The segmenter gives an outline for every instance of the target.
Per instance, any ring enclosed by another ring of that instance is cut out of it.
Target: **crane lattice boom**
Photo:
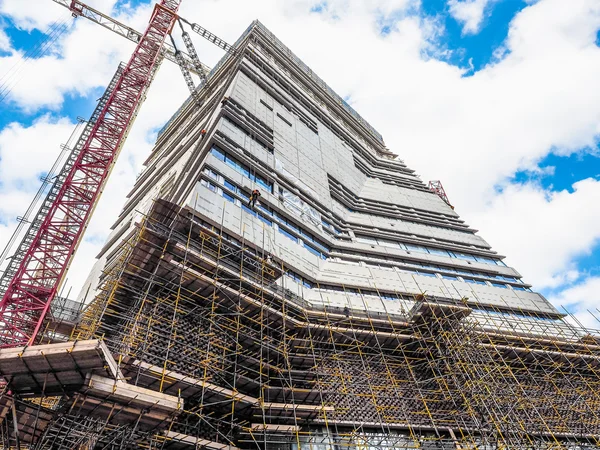
[[[30,345],[34,342],[79,242],[104,184],[144,95],[152,80],[156,68],[162,56],[165,40],[175,24],[180,0],[162,0],[155,8],[149,24],[132,55],[67,176],[0,303],[0,348]],[[73,14],[80,14],[76,7],[79,2],[72,0]]]

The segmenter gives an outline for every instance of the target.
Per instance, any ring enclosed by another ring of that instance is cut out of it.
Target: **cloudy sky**
[[[385,143],[426,180],[441,179],[456,210],[539,291],[557,305],[579,314],[600,307],[600,88],[600,1],[588,0],[183,0],[180,14],[232,43],[257,17],[384,135]],[[87,118],[121,60],[127,60],[134,44],[82,18],[74,20],[66,9],[49,0],[0,0],[0,244],[7,240],[15,226],[15,218],[23,214],[44,176],[69,138],[79,116]],[[68,276],[67,289],[74,298],[104,240],[160,129],[188,94],[178,68],[166,60],[162,66],[132,130]],[[86,0],[89,5],[143,31],[151,11],[151,0]],[[198,38],[194,40],[203,63],[214,65],[223,52]],[[599,326],[587,313],[583,315],[587,324]]]

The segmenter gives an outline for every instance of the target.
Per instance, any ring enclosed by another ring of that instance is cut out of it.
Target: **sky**
[[[458,213],[540,292],[560,309],[564,308],[589,326],[600,327],[589,311],[600,317],[600,140],[600,6],[599,0],[236,0],[182,0],[181,16],[206,28],[232,44],[255,18],[260,20],[383,135],[387,146],[427,181],[440,179]],[[78,117],[88,117],[120,62],[127,60],[134,47],[129,41],[83,18],[73,19],[68,10],[51,0],[0,0],[0,248],[7,241],[50,167],[73,132]],[[187,88],[177,66],[165,60],[158,73],[132,129],[69,272],[64,292],[75,298],[122,205],[156,139],[157,132],[187,97]],[[87,0],[87,4],[139,30],[144,30],[154,2],[147,0]],[[201,60],[212,67],[222,55],[222,51],[197,37],[193,38]]]

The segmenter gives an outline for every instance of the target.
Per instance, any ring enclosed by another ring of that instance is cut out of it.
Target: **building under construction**
[[[257,20],[213,69],[200,90],[186,102],[161,131],[79,299],[84,308],[66,300],[56,300],[37,345],[0,350],[0,374],[6,379],[0,406],[2,448],[63,449],[279,449],[283,450],[406,449],[600,449],[600,342],[594,333],[576,326],[531,287],[457,215],[438,184],[435,192],[385,146],[381,135]],[[254,189],[261,194],[253,207],[248,200]]]

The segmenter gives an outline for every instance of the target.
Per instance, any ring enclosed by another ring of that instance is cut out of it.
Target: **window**
[[[464,281],[470,284],[486,285],[487,284],[483,281],[469,278],[463,278]]]
[[[205,168],[204,172],[206,173],[212,178],[216,180],[218,180],[218,174],[211,169],[209,168]]]
[[[259,204],[257,204],[256,207],[264,213],[270,216],[274,215],[273,214],[273,212],[269,209],[268,208],[263,206]]]
[[[259,219],[263,222],[269,226],[272,226],[272,221],[266,218],[260,214],[258,214],[258,219]]]
[[[217,192],[217,187],[213,184],[203,179],[200,181],[201,185],[202,185],[206,187],[210,190],[214,192]]]
[[[264,100],[260,99],[260,103],[262,104],[268,109],[272,111],[273,111],[273,108],[267,104]]]
[[[507,288],[507,285],[505,284],[503,284],[491,282],[491,285],[494,287],[503,288]]]
[[[437,278],[436,274],[427,272],[420,271],[416,272],[420,275],[435,278]]]
[[[298,243],[298,238],[293,235],[286,230],[280,226],[281,227],[278,227],[280,233],[297,243]]]
[[[257,217],[257,213],[248,207],[244,204],[242,204],[242,209],[249,214],[255,217]]]
[[[225,187],[234,192],[238,192],[238,190],[237,186],[232,183],[226,179],[225,178],[224,183]]]
[[[428,253],[428,252],[427,248],[423,247],[423,246],[406,243],[405,245],[407,250],[412,251],[420,252],[424,253]]]
[[[291,278],[295,281],[301,284],[302,284],[302,286],[306,288],[311,289],[314,287],[313,283],[305,279],[301,276],[290,270],[287,270],[285,274],[287,276]]]
[[[449,255],[448,251],[442,249],[434,248],[428,248],[430,254],[442,256],[449,256]]]
[[[316,256],[321,257],[321,253],[317,250],[315,249],[311,246],[306,243],[304,243],[304,247],[310,252]]]
[[[271,193],[273,192],[273,183],[269,181],[265,178],[260,175],[256,174],[250,174],[249,168],[242,164],[225,152],[214,145],[211,150],[211,153],[231,167],[239,173],[260,185],[267,191]]]
[[[471,271],[460,269],[455,269],[455,271],[457,274],[464,275],[472,275],[475,274]]]
[[[456,258],[466,260],[473,261],[477,261],[474,255],[466,254],[457,252],[453,252],[456,257]]]
[[[521,291],[527,291],[528,289],[524,288],[526,287],[520,286],[512,286],[510,287],[514,290]]]
[[[456,281],[459,279],[457,277],[448,275],[442,275],[442,278],[444,279]]]
[[[225,161],[225,153],[217,147],[215,146],[214,145],[211,149],[211,154],[212,154],[216,157],[222,161]]]
[[[395,241],[393,241],[385,239],[378,239],[377,241],[379,245],[391,247],[398,247],[398,243]]]
[[[279,113],[275,114],[285,123],[290,126],[292,126],[292,123],[290,122],[281,115]]]
[[[276,212],[273,212],[274,217],[281,223],[282,223],[286,225],[290,228],[299,233],[300,233],[300,228],[292,222],[290,221],[280,214]]]
[[[476,258],[476,259],[478,262],[482,262],[488,264],[496,264],[496,260],[493,259],[488,257],[485,257],[477,255]]]
[[[297,232],[299,232],[300,231],[299,227],[292,223],[288,221],[285,221],[286,225],[290,228]]]
[[[256,174],[251,177],[251,179],[264,188],[269,192],[272,193],[273,185],[273,183],[267,180],[261,176]]]
[[[227,200],[233,203],[235,203],[235,198],[227,192],[223,191],[222,194],[223,197]]]
[[[377,245],[378,241],[376,239],[368,237],[357,237],[356,240],[357,242],[362,243],[373,245]]]
[[[331,248],[330,248],[316,240],[313,240],[313,242],[315,245],[316,246],[322,250],[322,251],[329,252],[331,251]]]

